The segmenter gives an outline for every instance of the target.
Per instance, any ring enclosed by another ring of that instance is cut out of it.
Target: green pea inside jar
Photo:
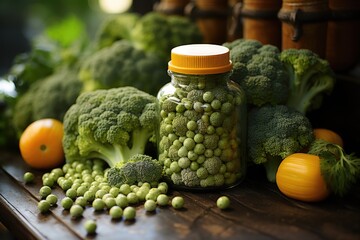
[[[158,144],[159,160],[164,168],[165,179],[176,188],[195,190],[223,189],[235,186],[243,180],[246,170],[246,100],[245,95],[241,88],[229,78],[232,66],[229,56],[229,49],[220,45],[206,44],[192,44],[177,47],[172,50],[168,71],[171,81],[162,88],[158,93],[160,121],[157,140]]]

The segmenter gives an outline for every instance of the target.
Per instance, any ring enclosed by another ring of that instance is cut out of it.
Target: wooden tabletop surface
[[[41,185],[41,176],[43,172],[34,171],[28,168],[17,154],[0,151],[0,220],[14,236],[20,239],[141,239],[253,239],[299,239],[303,240],[322,239],[360,239],[360,188],[358,184],[349,195],[344,198],[332,196],[322,203],[305,203],[289,199],[282,195],[274,184],[268,183],[264,178],[261,170],[251,168],[245,181],[235,188],[219,192],[196,193],[171,191],[169,196],[182,195],[185,200],[185,208],[181,210],[176,210],[171,207],[157,208],[155,213],[150,214],[145,211],[142,204],[136,206],[137,213],[135,221],[113,221],[106,212],[96,213],[91,207],[87,207],[81,219],[72,219],[68,211],[64,210],[61,206],[53,207],[50,213],[44,214],[38,213],[37,204],[40,198],[38,192]],[[97,219],[97,234],[88,236],[82,225],[86,219]],[[228,195],[231,200],[231,208],[227,210],[221,210],[216,207],[216,199],[222,195]],[[25,185],[22,179],[24,173],[30,170],[36,174],[35,184]],[[64,195],[61,189],[52,190],[61,200]]]

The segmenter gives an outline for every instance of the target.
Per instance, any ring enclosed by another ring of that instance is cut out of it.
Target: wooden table
[[[176,210],[171,207],[157,208],[156,212],[150,214],[146,212],[141,204],[136,206],[137,214],[135,221],[113,221],[106,212],[96,213],[91,207],[87,207],[81,219],[72,219],[67,211],[60,206],[53,207],[49,214],[40,214],[37,208],[37,204],[40,198],[38,192],[41,185],[41,176],[43,172],[34,171],[28,168],[18,155],[0,151],[0,220],[14,236],[20,239],[141,239],[241,239],[299,239],[303,240],[320,239],[360,239],[360,188],[358,184],[347,198],[339,198],[332,196],[323,202],[310,204],[288,199],[280,193],[275,185],[267,182],[264,178],[263,172],[258,169],[250,169],[246,180],[236,188],[220,192],[200,193],[180,192],[174,191],[170,192],[170,196],[181,195],[185,200],[185,208],[181,210]],[[221,210],[216,207],[216,199],[222,195],[228,195],[232,201],[231,209]],[[86,219],[97,219],[97,234],[90,236],[86,234],[83,224]],[[23,174],[30,170],[36,174],[35,184],[25,185],[22,179]],[[64,194],[60,188],[52,190],[61,200]]]

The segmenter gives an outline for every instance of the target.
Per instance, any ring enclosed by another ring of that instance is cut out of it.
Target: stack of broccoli
[[[9,80],[14,81],[18,93],[11,116],[6,116],[19,134],[33,121],[46,117],[54,118],[62,121],[65,113],[80,93],[100,89],[107,89],[117,87],[133,86],[154,96],[162,86],[169,81],[167,74],[167,62],[170,57],[170,49],[178,45],[192,43],[198,43],[202,42],[202,36],[195,23],[184,17],[163,15],[151,12],[142,16],[135,13],[125,13],[113,16],[103,22],[97,31],[94,40],[89,40],[84,33],[86,28],[72,19],[59,24],[57,28],[46,29],[42,35],[34,41],[31,52],[18,56],[13,66],[7,75]],[[64,29],[79,29],[79,32],[69,39],[63,36],[68,34],[58,32]]]
[[[63,144],[65,156],[68,163],[76,161],[86,161],[90,159],[100,159],[106,162],[111,169],[109,173],[109,183],[113,185],[120,185],[124,183],[131,184],[142,181],[151,182],[159,180],[162,175],[162,168],[152,157],[143,155],[156,155],[151,150],[155,149],[155,137],[158,120],[158,114],[156,104],[156,97],[132,87],[117,88],[97,90],[90,92],[83,93],[77,98],[76,103],[71,106],[64,116],[64,131]]]
[[[282,159],[293,153],[303,150],[313,142],[314,138],[311,124],[306,115],[309,111],[320,107],[324,93],[329,94],[333,89],[335,82],[334,74],[330,67],[328,62],[309,50],[303,49],[288,49],[281,52],[274,46],[262,44],[255,40],[240,39],[223,44],[230,49],[230,56],[233,63],[233,72],[231,78],[240,85],[246,93],[248,102],[248,159],[250,163],[261,164],[265,166],[268,180],[274,182],[277,169]]]

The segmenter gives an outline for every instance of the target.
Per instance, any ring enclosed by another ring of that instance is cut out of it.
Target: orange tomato
[[[294,153],[283,160],[280,165],[277,172],[276,177],[276,182],[279,189],[283,194],[291,198],[303,201],[310,202],[315,202],[323,200],[328,196],[330,192],[328,188],[326,183],[321,174],[320,165],[320,158],[315,155],[304,153]]]
[[[332,143],[336,144],[342,147],[343,147],[343,141],[340,135],[333,131],[328,129],[321,128],[317,128],[313,130],[316,139],[321,139],[326,141]]]
[[[62,143],[63,133],[63,125],[60,121],[53,119],[48,118],[46,119],[41,119],[34,122],[29,125],[22,134],[20,138],[19,145],[21,155],[24,161],[30,166],[37,169],[47,169],[56,167],[60,165],[64,160],[64,155]]]

